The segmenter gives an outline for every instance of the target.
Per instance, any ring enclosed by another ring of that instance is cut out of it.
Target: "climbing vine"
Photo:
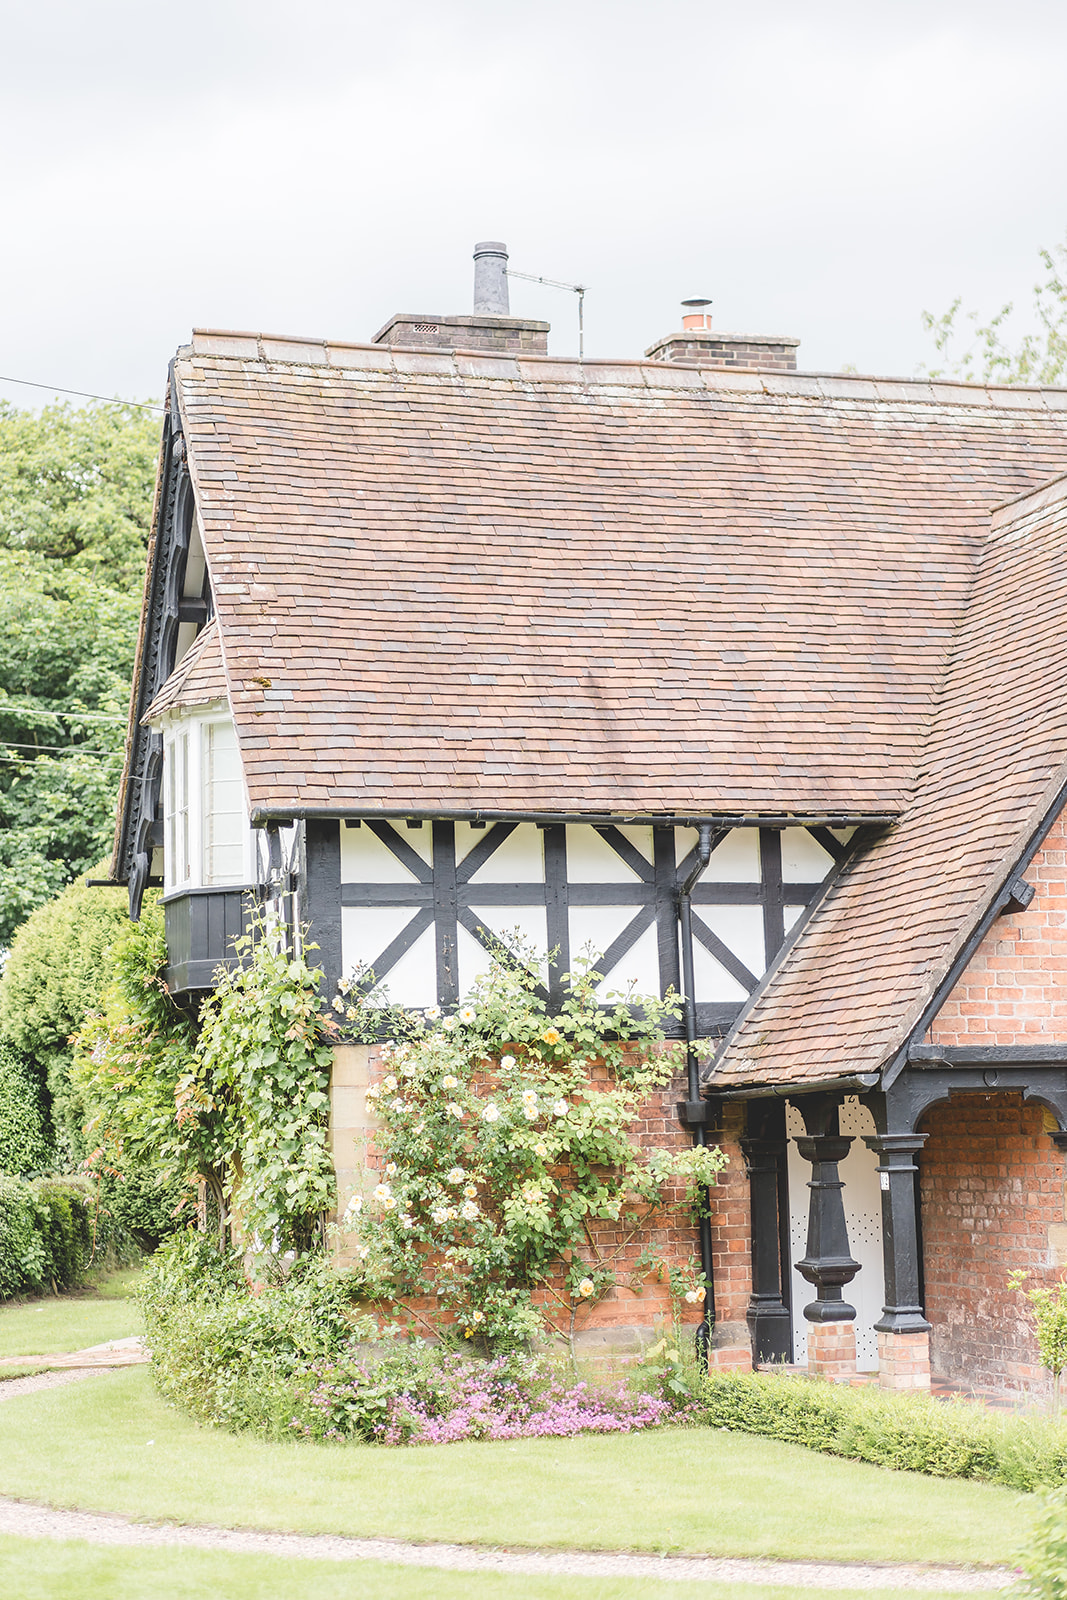
[[[621,1281],[638,1290],[649,1275],[669,1270],[646,1243],[650,1226],[689,1220],[726,1160],[718,1149],[643,1149],[632,1137],[644,1102],[678,1070],[682,1047],[664,1041],[663,1023],[678,1012],[674,1000],[598,993],[599,975],[587,964],[568,976],[563,1004],[551,1015],[539,987],[537,961],[497,959],[453,1015],[407,1016],[404,1037],[382,1047],[384,1074],[367,1094],[381,1125],[373,1138],[379,1166],[347,1207],[344,1222],[367,1296],[386,1304],[407,1303],[414,1319],[437,1327],[445,1320],[493,1350],[513,1347],[550,1330],[572,1335],[577,1314]],[[698,1301],[705,1291],[694,1266],[672,1289]],[[366,1008],[348,1006],[354,985],[342,979],[338,1010],[356,1010],[362,1027]]]
[[[257,918],[250,934],[236,941],[237,964],[216,971],[216,988],[202,1006],[198,1026],[170,999],[163,977],[165,949],[161,926],[152,939],[131,936],[119,954],[119,977],[106,994],[104,1009],[88,1018],[75,1043],[78,1080],[90,1109],[91,1163],[102,1170],[120,1170],[132,1151],[152,1148],[168,1172],[208,1185],[252,1253],[307,1249],[321,1232],[323,1214],[334,1204],[334,1180],[328,1145],[328,1086],[336,1022],[324,1014],[317,990],[322,977],[303,957],[291,955]]]

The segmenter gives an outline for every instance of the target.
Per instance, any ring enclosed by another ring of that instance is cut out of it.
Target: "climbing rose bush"
[[[344,1225],[366,1296],[391,1307],[400,1301],[430,1332],[447,1322],[491,1352],[513,1349],[549,1332],[573,1333],[578,1309],[596,1302],[620,1279],[638,1291],[650,1273],[670,1270],[651,1248],[637,1249],[652,1223],[689,1225],[726,1160],[717,1148],[643,1149],[631,1137],[644,1102],[679,1070],[683,1047],[665,1042],[663,1026],[678,1010],[675,1000],[599,992],[600,976],[587,964],[566,977],[563,1005],[550,1016],[534,959],[495,961],[454,1015],[407,1016],[401,1037],[382,1047],[383,1075],[367,1093],[381,1124],[374,1141],[379,1167],[345,1211]],[[681,1280],[675,1264],[670,1285],[696,1300],[704,1291],[695,1262]],[[346,1009],[352,985],[342,982],[341,1006]],[[612,1224],[609,1247],[600,1224]]]

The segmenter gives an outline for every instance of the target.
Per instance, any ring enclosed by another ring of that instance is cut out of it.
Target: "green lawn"
[[[0,1405],[0,1493],[36,1501],[187,1522],[524,1546],[625,1549],[810,1559],[1009,1563],[1029,1535],[1034,1502],[1002,1487],[937,1480],[839,1460],[786,1444],[707,1429],[654,1431],[628,1436],[465,1444],[417,1449],[275,1445],[199,1427],[160,1402],[144,1367],[100,1375],[63,1389],[17,1397]]]
[[[373,1562],[346,1564],[215,1552],[98,1548],[80,1543],[56,1543],[0,1537],[0,1591],[23,1600],[160,1600],[201,1600],[204,1595],[219,1595],[228,1600],[468,1600],[652,1600],[817,1600],[812,1589],[696,1583],[629,1579],[510,1577],[481,1573],[415,1569]],[[901,1591],[834,1591],[835,1600],[899,1600]],[[927,1595],[929,1600],[956,1600],[957,1591],[946,1590]]]
[[[139,1270],[126,1270],[105,1275],[93,1286],[85,1290],[0,1306],[0,1357],[68,1352],[140,1333],[142,1329],[139,1307],[128,1297],[139,1275]]]

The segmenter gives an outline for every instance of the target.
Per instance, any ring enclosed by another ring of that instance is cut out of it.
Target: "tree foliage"
[[[103,857],[111,845],[139,611],[137,598],[99,585],[92,577],[35,554],[0,550],[0,946],[5,945],[30,912]]]
[[[0,402],[0,549],[35,552],[56,565],[77,569],[109,588],[129,592],[142,582],[160,438],[159,414],[121,402],[75,407],[67,403],[48,406],[38,413]]]
[[[940,316],[925,310],[922,314],[923,327],[933,338],[940,360],[939,366],[921,369],[933,378],[958,378],[967,381],[1013,385],[1055,385],[1063,383],[1067,374],[1067,240],[1052,249],[1039,251],[1045,277],[1033,286],[1031,316],[1038,329],[1011,339],[1009,321],[1016,307],[1010,300],[984,323],[979,312],[964,309],[960,295]]]

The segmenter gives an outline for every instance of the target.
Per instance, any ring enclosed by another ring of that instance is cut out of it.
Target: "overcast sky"
[[[1062,0],[732,0],[537,0],[408,0],[402,7],[357,0],[1,0],[0,191],[6,238],[0,261],[0,374],[130,397],[160,395],[169,358],[194,325],[368,340],[394,310],[447,314],[470,311],[473,242],[504,238],[515,268],[587,284],[587,354],[633,357],[678,323],[682,297],[711,295],[715,324],[727,330],[798,335],[802,368],[910,374],[931,354],[919,312],[943,309],[957,292],[983,310],[1028,292],[1039,271],[1037,252],[1067,234],[1067,4]],[[577,348],[573,296],[513,283],[512,312],[550,319],[555,353]],[[41,394],[2,383],[0,397],[40,404]]]

